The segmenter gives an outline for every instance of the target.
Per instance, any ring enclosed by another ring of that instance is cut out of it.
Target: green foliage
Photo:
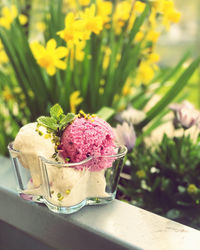
[[[153,98],[156,93],[160,93],[170,81],[170,89],[166,95],[147,113],[147,117],[138,125],[137,129],[141,132],[144,126],[153,121],[151,128],[145,132],[145,136],[158,125],[164,114],[166,114],[166,107],[181,91],[187,83],[193,73],[199,65],[199,58],[193,60],[187,69],[183,70],[183,65],[189,58],[188,54],[184,55],[178,63],[173,69],[165,69],[158,71],[156,76],[147,83],[141,82],[138,87],[135,85],[137,72],[143,60],[151,54],[155,46],[154,42],[146,40],[146,36],[150,29],[149,17],[151,13],[151,4],[147,3],[143,11],[135,15],[135,19],[132,26],[129,27],[129,18],[125,21],[120,33],[115,32],[115,24],[114,18],[110,15],[109,27],[104,27],[102,31],[98,35],[93,32],[89,40],[84,41],[86,44],[83,52],[85,56],[83,61],[79,61],[69,57],[65,59],[67,66],[66,71],[57,69],[56,74],[52,76],[48,75],[45,69],[40,67],[31,50],[27,34],[31,34],[20,23],[19,17],[14,19],[9,30],[0,26],[0,38],[2,42],[9,61],[5,68],[0,68],[0,89],[3,92],[7,86],[12,97],[11,99],[0,97],[0,103],[7,109],[6,114],[0,113],[3,126],[1,130],[5,131],[1,140],[2,146],[0,150],[5,153],[6,149],[6,143],[14,138],[18,129],[26,123],[34,121],[41,115],[40,122],[47,125],[53,129],[57,129],[54,119],[58,119],[51,113],[51,118],[46,118],[49,108],[56,103],[60,103],[63,108],[64,112],[69,112],[71,107],[70,98],[72,93],[78,91],[83,102],[78,104],[78,107],[89,113],[95,113],[99,110],[101,111],[97,114],[108,120],[118,111],[124,109],[130,104],[139,109],[143,109],[151,98]],[[63,4],[62,0],[57,1],[48,1],[44,3],[45,8],[41,9],[41,15],[46,25],[46,29],[43,35],[45,45],[50,39],[54,38],[58,46],[66,46],[65,42],[56,33],[64,28],[64,24],[65,14],[62,8]],[[123,95],[123,90],[126,83],[130,77],[131,83],[128,88],[134,87],[134,92],[130,95]],[[106,56],[106,48],[110,49],[109,62],[107,67],[103,67]],[[62,129],[71,118],[68,116],[59,120]],[[11,133],[8,133],[4,126],[9,119],[9,126],[14,128]],[[136,37],[140,30],[144,33],[144,38],[137,40]],[[117,2],[113,4],[112,14],[115,13]],[[29,12],[30,22],[32,17],[33,12]],[[79,6],[82,11],[86,8]],[[142,142],[143,138],[142,136],[139,141]],[[19,9],[22,9],[18,3]],[[31,24],[27,27],[32,27]],[[156,86],[152,88],[155,83]],[[182,71],[181,75],[178,74]]]
[[[161,142],[155,149],[140,145],[136,147],[132,153],[128,157],[130,164],[124,166],[124,173],[129,175],[130,179],[121,178],[119,189],[118,198],[127,200],[132,204],[136,205],[151,211],[170,218],[175,219],[180,222],[185,223],[197,228],[200,228],[200,222],[198,213],[199,209],[200,199],[200,143],[194,143],[189,136],[176,137],[170,138],[164,135]]]

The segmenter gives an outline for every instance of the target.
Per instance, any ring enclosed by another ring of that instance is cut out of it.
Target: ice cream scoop
[[[72,163],[79,162],[86,159],[88,157],[94,157],[93,164],[90,163],[90,171],[98,171],[111,166],[112,160],[104,158],[104,160],[102,160],[101,156],[112,155],[116,154],[115,147],[114,138],[115,138],[112,127],[106,122],[100,118],[96,117],[90,117],[88,118],[82,117],[75,119],[72,124],[71,124],[65,129],[61,138],[61,153],[63,158]],[[81,169],[81,165],[79,168]]]
[[[52,155],[55,153],[54,145],[51,140],[52,139],[51,137],[47,138],[41,135],[46,133],[46,128],[41,126],[40,130],[40,134],[36,131],[37,129],[37,124],[36,122],[34,123],[30,123],[22,127],[19,131],[14,141],[13,146],[14,149],[19,151],[19,155],[18,157],[21,163],[24,167],[29,169],[32,179],[34,187],[38,187],[41,183],[41,173],[39,165],[39,156],[42,156],[48,159],[52,159]]]

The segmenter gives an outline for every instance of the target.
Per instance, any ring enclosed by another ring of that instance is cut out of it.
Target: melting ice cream
[[[98,117],[76,117],[73,122],[66,127],[61,136],[60,141],[58,157],[59,162],[66,163],[78,163],[90,157],[93,158],[84,165],[69,167],[59,167],[53,156],[55,153],[55,143],[51,134],[49,135],[46,128],[41,126],[38,133],[37,123],[30,123],[21,128],[15,139],[13,146],[15,150],[19,150],[19,159],[23,166],[30,170],[31,178],[27,188],[24,193],[41,195],[45,197],[45,190],[42,180],[39,155],[56,164],[46,164],[50,191],[50,196],[48,197],[48,201],[54,204],[64,206],[70,206],[78,204],[83,200],[89,197],[104,197],[108,196],[106,190],[105,169],[111,167],[113,159],[108,157],[104,159],[103,156],[116,154],[115,150],[114,137],[113,131],[110,125]]]

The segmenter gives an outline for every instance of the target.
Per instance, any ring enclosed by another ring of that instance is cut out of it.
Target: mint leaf
[[[51,117],[56,118],[54,119],[58,120],[60,116],[64,113],[62,108],[59,104],[55,104],[50,110],[50,113]]]
[[[74,120],[75,116],[76,115],[72,113],[68,113],[60,122],[59,125],[59,129],[61,129],[65,127],[66,127],[67,124]]]
[[[52,117],[51,117],[42,116],[38,118],[37,121],[38,123],[44,126],[53,130],[57,130],[58,126],[56,123],[56,120]]]

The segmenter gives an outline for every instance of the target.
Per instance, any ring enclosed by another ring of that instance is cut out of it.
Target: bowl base
[[[83,207],[89,205],[102,205],[107,204],[114,200],[116,195],[116,191],[109,196],[107,197],[96,197],[88,198],[77,204],[73,206],[61,206],[55,205],[50,202],[44,198],[43,199],[43,203],[52,211],[56,213],[67,214],[71,214],[78,211]]]

